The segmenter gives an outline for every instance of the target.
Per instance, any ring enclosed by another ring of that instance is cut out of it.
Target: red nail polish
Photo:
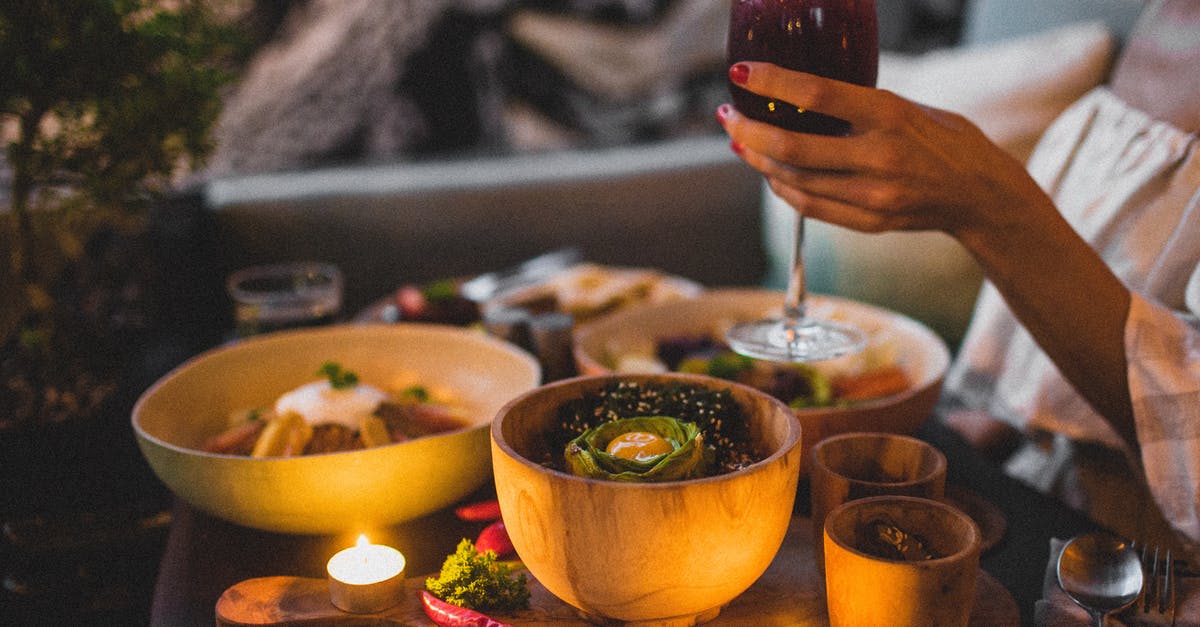
[[[719,123],[724,124],[726,120],[729,116],[732,111],[732,106],[726,103],[719,106],[716,111],[716,116]]]
[[[731,141],[730,146],[731,150],[737,155],[742,156],[744,152],[744,148],[741,143],[735,141]]]
[[[744,85],[748,80],[750,72],[750,67],[744,63],[737,63],[730,67],[728,73],[729,79],[735,84],[740,85]]]

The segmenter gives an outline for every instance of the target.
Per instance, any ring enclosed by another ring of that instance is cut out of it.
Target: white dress
[[[962,347],[946,379],[945,409],[966,408],[982,410],[1023,430],[1031,440],[1008,461],[1005,470],[1042,490],[1052,492],[1116,530],[1134,538],[1168,540],[1196,556],[1200,541],[1200,206],[1200,136],[1154,120],[1125,104],[1105,87],[1097,88],[1065,111],[1045,133],[1029,162],[1029,169],[1075,229],[1098,251],[1134,295],[1124,333],[1139,452],[1132,454],[1105,421],[1076,392],[1016,320],[993,285],[984,284]]]

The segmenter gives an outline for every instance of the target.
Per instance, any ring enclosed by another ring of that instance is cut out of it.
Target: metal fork
[[[1169,548],[1163,553],[1158,546],[1152,547],[1134,542],[1134,546],[1140,553],[1144,574],[1144,581],[1141,593],[1133,605],[1133,610],[1145,613],[1156,612],[1169,619],[1171,625],[1175,625],[1176,591],[1176,567]]]

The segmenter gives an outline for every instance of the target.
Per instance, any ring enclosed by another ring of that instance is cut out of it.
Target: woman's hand
[[[958,114],[919,105],[891,93],[788,70],[767,63],[743,62],[730,68],[730,80],[751,91],[849,121],[854,129],[848,137],[832,137],[792,132],[747,118],[730,105],[722,105],[716,114],[732,139],[732,146],[748,164],[765,174],[774,192],[806,216],[867,232],[898,230],[941,230],[961,239],[1021,222],[1027,227],[1036,209],[1057,213],[1049,199],[1018,162],[986,138],[978,128]]]
[[[956,238],[973,256],[1021,322],[1071,382],[1131,445],[1136,442],[1125,365],[1123,330],[1131,295],[1093,248],[1077,234],[1022,165],[990,141],[963,116],[919,105],[887,92],[785,70],[771,64],[743,62],[730,68],[730,80],[754,92],[849,121],[854,129],[848,137],[834,137],[795,133],[752,120],[725,104],[717,112],[732,140],[732,148],[767,177],[774,192],[806,216],[865,232],[896,230],[941,230]]]

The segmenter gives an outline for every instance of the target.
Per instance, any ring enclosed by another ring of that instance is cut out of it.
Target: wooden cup
[[[974,605],[981,543],[980,530],[971,518],[952,506],[928,499],[897,496],[878,496],[846,502],[829,513],[824,528],[826,599],[831,626],[877,625],[935,627],[967,625]],[[925,560],[907,560],[879,557],[866,550],[863,533],[870,533],[870,525],[883,518],[905,532],[919,537],[936,557]]]
[[[829,512],[845,502],[870,496],[891,495],[913,496],[939,500],[944,497],[947,462],[944,455],[930,444],[913,437],[887,433],[860,432],[844,434],[825,439],[814,445],[811,460],[811,488],[814,555],[819,572],[824,569],[822,526]]]

